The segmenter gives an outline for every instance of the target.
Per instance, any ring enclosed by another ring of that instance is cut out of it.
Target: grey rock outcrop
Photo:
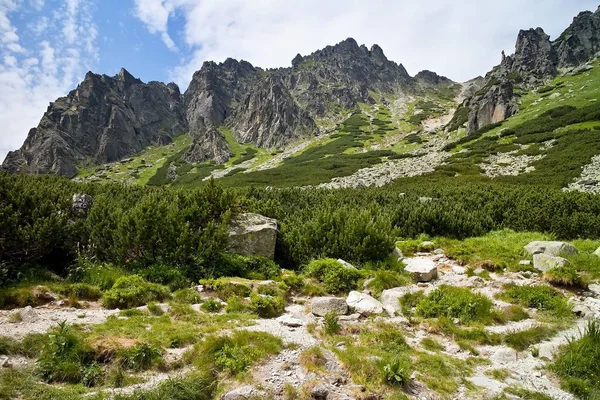
[[[583,12],[573,19],[572,23],[559,38],[552,42],[542,28],[523,30],[518,35],[514,54],[503,58],[501,63],[485,76],[485,85],[479,91],[467,97],[462,106],[470,109],[469,120],[466,129],[471,132],[493,123],[500,122],[514,114],[518,111],[518,99],[514,89],[515,84],[528,89],[533,89],[542,85],[557,75],[560,69],[577,67],[593,59],[600,50],[600,9],[595,12]]]
[[[86,216],[91,208],[93,204],[93,198],[85,193],[78,193],[73,195],[72,202],[72,209],[75,214],[82,215]]]
[[[237,217],[232,223],[229,235],[229,250],[234,253],[246,256],[260,256],[272,259],[274,258],[278,229],[276,220],[257,214],[247,213]]]
[[[32,129],[20,150],[9,153],[2,166],[8,171],[39,174],[44,173],[53,173],[71,177],[77,174],[79,164],[90,160],[95,163],[113,162],[134,154],[151,144],[162,145],[170,143],[174,137],[187,131],[187,123],[179,89],[175,84],[166,85],[158,82],[142,83],[123,68],[119,74],[113,77],[88,73],[82,83],[65,97],[60,98],[51,103],[37,127]]]
[[[570,255],[574,255],[578,253],[577,248],[569,243],[556,241],[532,241],[523,248],[531,255],[540,254],[544,254],[552,256]]]
[[[560,68],[579,65],[593,58],[600,50],[600,7],[595,13],[589,12],[583,12],[576,16],[570,26],[552,45],[557,49],[558,64]]]
[[[348,307],[345,299],[341,298],[333,297],[316,297],[311,300],[311,311],[313,315],[321,317],[330,312],[334,312],[340,315],[346,315],[348,312]]]
[[[533,255],[533,267],[539,271],[544,272],[554,268],[565,267],[571,264],[569,262],[567,259],[543,253],[538,253]]]
[[[367,316],[375,314],[381,314],[384,310],[382,305],[379,301],[367,294],[354,291],[352,291],[346,299],[346,303],[350,309],[364,316]]]
[[[405,267],[405,271],[411,273],[416,281],[421,282],[429,282],[437,278],[438,274],[437,266],[435,264],[431,259],[425,258],[415,257],[417,258],[406,259],[405,262],[407,266]]]
[[[242,100],[234,117],[233,128],[236,139],[243,143],[250,143],[260,147],[279,149],[299,138],[313,136],[318,133],[318,129],[314,121],[306,110],[300,108],[296,103],[279,77],[271,75],[261,80],[257,87]]]

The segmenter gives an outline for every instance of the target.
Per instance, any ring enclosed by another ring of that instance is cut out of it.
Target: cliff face
[[[466,99],[462,106],[470,108],[469,118],[466,129],[471,132],[491,123],[499,122],[515,114],[518,110],[518,103],[513,88],[518,85],[528,89],[539,87],[549,80],[557,76],[559,71],[580,65],[592,59],[600,50],[600,7],[595,13],[589,12],[580,13],[566,31],[553,43],[542,28],[520,31],[517,40],[514,54],[504,58],[500,64],[487,74],[484,89]]]
[[[84,162],[101,163],[116,161],[133,154],[152,144],[168,144],[173,137],[187,131],[187,123],[179,89],[175,84],[166,85],[158,82],[143,83],[123,69],[116,77],[88,73],[83,82],[66,96],[51,103],[37,127],[32,129],[21,149],[8,154],[3,166],[6,170],[33,173],[54,173],[72,177],[77,173],[77,165]]]

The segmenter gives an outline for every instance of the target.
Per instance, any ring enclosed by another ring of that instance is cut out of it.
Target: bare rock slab
[[[568,266],[570,264],[568,260],[564,258],[540,253],[538,254],[534,254],[533,267],[541,272],[545,272],[553,268],[562,267]]]
[[[386,312],[392,317],[397,315],[401,313],[401,306],[399,300],[402,297],[407,293],[411,293],[419,289],[411,285],[406,287],[399,287],[386,290],[383,291],[380,299],[383,307]]]
[[[434,262],[430,259],[422,257],[415,257],[417,258],[405,259],[406,266],[405,271],[411,273],[414,277],[416,281],[421,282],[429,282],[437,278],[438,274],[437,267]]]
[[[364,316],[367,316],[375,314],[380,314],[384,311],[382,303],[377,300],[368,294],[362,293],[356,291],[352,291],[346,300],[346,303],[350,309]]]
[[[578,253],[578,250],[574,246],[570,244],[565,242],[553,241],[533,241],[524,247],[527,252],[532,255],[539,254],[544,254],[556,257],[563,255],[573,255]]]
[[[334,312],[340,315],[346,315],[348,312],[348,306],[345,299],[341,298],[333,297],[316,297],[311,300],[311,311],[313,315],[321,317],[330,312]]]
[[[220,398],[223,400],[248,400],[260,397],[266,396],[266,393],[258,390],[252,386],[247,385],[240,387],[228,392]]]
[[[232,223],[229,235],[230,242],[229,246],[229,250],[234,253],[246,256],[260,256],[273,259],[275,254],[275,248],[278,230],[277,220],[273,219],[258,214],[248,213],[237,217]]]

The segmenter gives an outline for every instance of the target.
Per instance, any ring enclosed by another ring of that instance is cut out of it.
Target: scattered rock
[[[319,384],[315,386],[314,386],[311,391],[311,398],[317,400],[325,400],[328,398],[329,392],[329,388],[327,385],[323,384]]]
[[[435,243],[431,241],[425,241],[420,244],[420,248],[424,251],[431,251],[435,249]]]
[[[93,197],[83,193],[73,194],[72,203],[72,208],[75,213],[80,215],[87,216],[87,215],[93,204]]]
[[[346,300],[346,303],[350,309],[354,310],[364,316],[368,316],[374,314],[379,314],[383,313],[383,307],[381,303],[377,300],[369,295],[364,293],[360,293],[356,291],[352,291]]]
[[[534,258],[533,263],[534,268],[540,271],[545,272],[552,268],[568,266],[570,264],[568,260],[564,258],[545,254],[543,253],[537,253],[539,254],[534,254]]]
[[[275,320],[277,321],[283,325],[290,327],[299,327],[304,325],[304,321],[301,320],[297,318],[293,317],[289,315],[284,315],[280,317]]]
[[[563,255],[571,255],[578,254],[578,250],[574,246],[570,244],[565,242],[553,241],[534,241],[525,246],[525,249],[528,253],[533,255],[542,253],[548,255],[557,257]]]
[[[333,297],[316,297],[311,300],[311,311],[313,315],[319,316],[323,316],[329,312],[334,312],[340,315],[346,315],[348,312],[348,306],[345,299],[341,298]]]
[[[462,275],[466,274],[466,268],[458,266],[454,266],[453,268],[452,266],[452,270],[455,274]]]
[[[221,400],[248,400],[260,397],[266,396],[266,393],[258,390],[252,386],[246,385],[248,386],[243,386],[228,392],[223,396],[222,395]]]
[[[381,302],[383,307],[388,314],[393,317],[401,312],[401,306],[398,300],[406,294],[417,290],[417,288],[407,286],[405,287],[399,287],[386,290],[383,291],[381,297]]]
[[[519,263],[520,266],[530,266],[532,264],[531,261],[532,260],[521,260]]]
[[[342,259],[339,259],[337,260],[342,266],[343,267],[347,269],[352,269],[356,270],[356,267]]]
[[[405,259],[406,266],[405,271],[412,273],[416,281],[421,282],[428,282],[436,279],[438,275],[438,271],[436,266],[431,259],[420,257],[416,257],[418,258]]]
[[[270,259],[274,259],[276,241],[278,232],[276,220],[257,214],[248,213],[241,215],[233,221],[229,235],[230,242],[229,247],[232,252],[246,256],[262,256]]]
[[[401,249],[397,247],[395,247],[392,254],[394,257],[399,259],[404,258],[404,257],[403,253]]]

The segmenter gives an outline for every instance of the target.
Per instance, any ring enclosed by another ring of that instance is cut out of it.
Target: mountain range
[[[430,150],[438,154],[450,141],[471,136],[487,127],[492,127],[519,113],[526,93],[536,92],[557,77],[588,72],[600,48],[600,8],[595,12],[581,12],[559,38],[552,40],[541,28],[519,31],[514,54],[502,57],[502,62],[486,75],[464,83],[457,83],[428,70],[411,77],[402,65],[388,59],[379,46],[365,47],[350,38],[306,56],[296,55],[289,67],[264,70],[245,61],[228,59],[222,63],[205,62],[182,95],[176,84],[155,82],[144,83],[123,69],[114,78],[89,72],[77,88],[50,104],[37,127],[31,129],[22,148],[8,154],[2,165],[6,171],[40,174],[51,173],[69,177],[114,179],[116,175],[136,178],[142,175],[167,176],[165,183],[176,183],[186,174],[188,182],[212,176],[221,177],[241,172],[253,173],[301,162],[299,156],[342,140],[340,135],[351,134],[352,145],[337,148],[357,167],[339,169],[320,183],[376,165],[407,157],[422,156]],[[443,140],[425,136],[432,133],[443,134]],[[333,151],[323,155],[320,161],[337,154]],[[127,172],[117,168],[118,164],[127,165]],[[450,155],[446,151],[439,162]]]

